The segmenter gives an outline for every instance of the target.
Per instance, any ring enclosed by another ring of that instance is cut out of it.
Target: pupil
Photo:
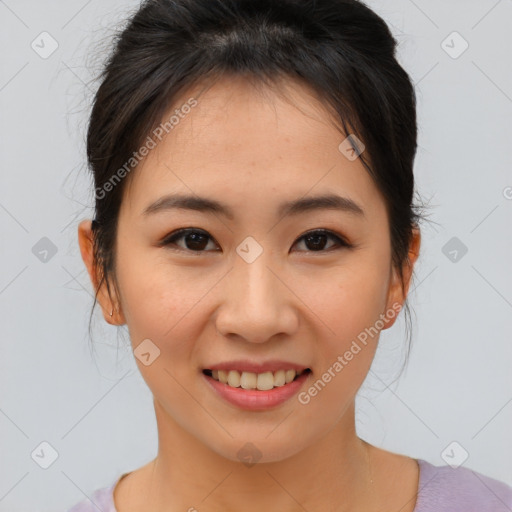
[[[324,234],[318,234],[314,235],[308,235],[306,238],[306,243],[307,243],[312,240],[313,240],[313,248],[316,249],[323,249],[325,246],[325,241],[326,235]],[[319,243],[319,239],[323,239],[320,241]]]
[[[186,236],[186,240],[187,242],[186,244],[188,249],[197,250],[202,250],[207,244],[205,243],[206,239],[207,238],[203,235],[198,233],[191,233]],[[191,238],[192,240],[192,245],[191,247],[189,242]]]

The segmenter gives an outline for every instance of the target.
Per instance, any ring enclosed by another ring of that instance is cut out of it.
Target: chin
[[[289,436],[285,439],[281,438],[274,433],[270,435],[276,438],[270,439],[267,432],[259,436],[251,436],[246,433],[239,437],[226,439],[224,443],[215,443],[215,445],[210,445],[210,448],[219,455],[233,462],[240,462],[251,468],[254,464],[271,463],[283,461],[299,453],[303,448],[297,443],[297,439]]]

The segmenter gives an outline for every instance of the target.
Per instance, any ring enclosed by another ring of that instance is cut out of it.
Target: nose
[[[262,343],[269,340],[277,335],[293,335],[298,325],[297,309],[294,305],[295,295],[289,288],[284,275],[270,266],[264,253],[252,263],[248,263],[241,258],[237,258],[234,268],[226,277],[227,281],[223,287],[222,302],[217,310],[216,327],[220,334],[232,339],[239,338],[252,343]]]

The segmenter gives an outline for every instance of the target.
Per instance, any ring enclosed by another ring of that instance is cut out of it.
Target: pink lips
[[[300,389],[309,378],[311,373],[309,370],[298,376],[291,382],[282,386],[263,391],[259,390],[246,390],[242,388],[235,388],[214,379],[205,373],[201,373],[202,377],[214,392],[229,403],[241,409],[252,411],[264,411],[278,406],[282,404],[298,393]],[[253,371],[254,365],[242,366],[233,364],[236,362],[231,362],[229,368],[225,365],[214,366],[212,369],[225,369],[252,368],[242,371]],[[286,368],[281,361],[281,366],[274,371]],[[254,373],[261,373],[264,371],[272,371],[259,369]],[[288,369],[300,369],[301,367],[292,367]]]

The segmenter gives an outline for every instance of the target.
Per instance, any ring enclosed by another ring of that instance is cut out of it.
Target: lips
[[[275,372],[264,372],[260,373],[244,372],[240,373],[236,370],[210,370],[206,369],[200,372],[208,388],[212,390],[218,397],[238,408],[250,411],[265,411],[281,405],[288,401],[302,389],[310,378],[312,373],[310,369],[306,368],[299,375],[295,369],[286,370],[280,369]]]

